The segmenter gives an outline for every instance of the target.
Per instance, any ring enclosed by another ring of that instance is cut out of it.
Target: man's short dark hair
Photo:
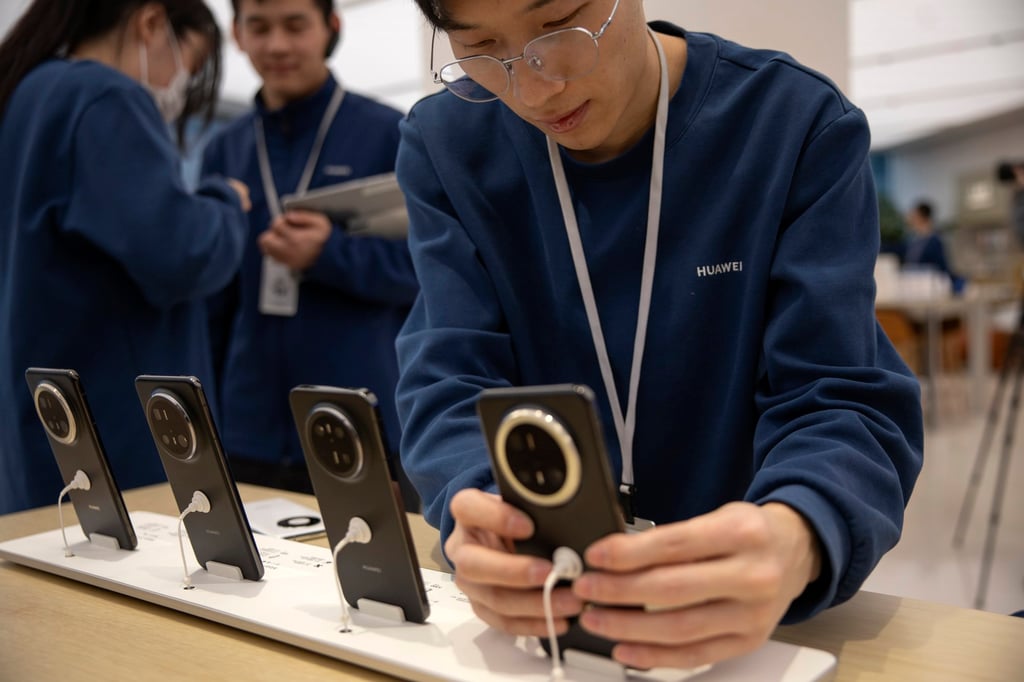
[[[930,221],[933,215],[933,208],[931,203],[927,201],[920,201],[915,204],[914,210],[923,218]]]
[[[326,25],[330,28],[330,16],[335,11],[334,4],[334,0],[311,0],[316,7],[320,10]],[[337,45],[340,37],[339,32],[332,30],[332,36],[327,45],[325,57],[330,57]],[[233,12],[236,18],[239,12],[239,7],[242,0],[231,0]],[[265,0],[252,0],[258,4],[262,3]]]

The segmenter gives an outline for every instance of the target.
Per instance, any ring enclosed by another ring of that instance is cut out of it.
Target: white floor
[[[973,511],[961,547],[953,548],[954,529],[969,484],[995,390],[995,379],[981,409],[972,409],[966,404],[964,383],[955,377],[939,377],[939,409],[936,423],[926,429],[924,466],[907,509],[903,536],[899,544],[884,557],[863,588],[868,590],[974,608],[997,474],[1001,463],[1006,420],[1001,418],[988,451]],[[1002,504],[988,589],[983,604],[985,610],[1006,614],[1024,609],[1024,407],[1023,403],[1017,410],[1016,431],[1008,465],[1005,495]],[[1001,406],[1001,417],[1009,411],[1009,386]]]

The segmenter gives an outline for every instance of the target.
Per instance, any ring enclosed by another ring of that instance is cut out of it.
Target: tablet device
[[[399,187],[395,173],[391,172],[367,177],[311,190],[301,195],[287,195],[281,200],[284,210],[301,209],[327,214],[332,220],[345,223],[347,232],[352,235],[405,239],[408,229],[408,218],[403,195]]]

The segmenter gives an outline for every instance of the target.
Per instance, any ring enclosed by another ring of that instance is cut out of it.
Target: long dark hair
[[[187,119],[194,114],[201,114],[205,124],[213,118],[221,77],[221,32],[211,11],[202,0],[34,0],[0,44],[0,118],[5,111],[15,88],[30,71],[47,59],[72,53],[86,41],[105,34],[123,24],[134,11],[147,4],[156,3],[163,6],[174,33],[180,38],[189,30],[202,34],[209,44],[210,52],[201,69],[191,82],[183,112],[177,123],[178,141],[182,144]]]

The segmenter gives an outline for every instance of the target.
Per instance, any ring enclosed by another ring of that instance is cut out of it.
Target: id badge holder
[[[653,521],[634,516],[633,521],[626,523],[626,534],[633,534],[638,533],[652,529],[657,525]]]
[[[263,261],[260,283],[260,290],[258,308],[262,314],[292,317],[296,314],[298,310],[299,284],[297,275],[287,266],[265,255]]]
[[[625,524],[626,534],[632,534],[642,532],[654,528],[656,524],[652,521],[636,516],[633,512],[633,501],[636,491],[634,485],[623,483],[619,487],[619,498]]]

